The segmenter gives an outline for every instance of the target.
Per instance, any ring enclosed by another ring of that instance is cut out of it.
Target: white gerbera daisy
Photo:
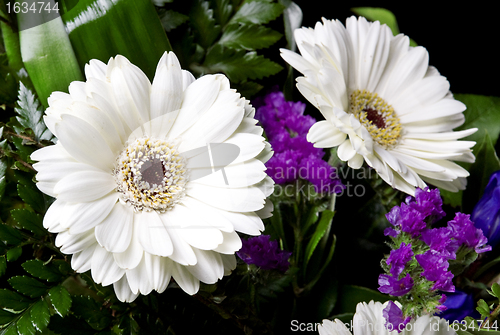
[[[449,327],[447,321],[436,316],[424,315],[408,323],[399,334],[397,330],[389,331],[385,325],[386,321],[383,315],[383,310],[387,304],[383,304],[379,302],[370,301],[368,304],[364,302],[360,303],[356,306],[356,312],[353,318],[351,327],[355,335],[438,335],[456,335],[456,332]],[[352,335],[351,332],[344,323],[337,319],[334,322],[329,320],[323,320],[322,324],[318,326],[319,335]]]
[[[456,140],[474,133],[477,129],[452,132],[454,128],[463,124],[465,105],[453,98],[449,90],[449,83],[434,67],[430,67],[428,53],[424,47],[409,47],[409,37],[400,34],[394,37],[389,28],[377,22],[370,23],[364,18],[350,17],[344,27],[341,22],[326,20],[317,23],[314,29],[304,28],[295,30],[295,37],[301,56],[291,51],[282,49],[282,58],[305,76],[297,78],[297,88],[311,103],[319,109],[325,118],[311,127],[307,139],[320,148],[337,147],[338,157],[354,169],[360,168],[364,162],[375,169],[382,179],[393,187],[412,195],[416,187],[425,188],[426,182],[450,191],[457,191],[464,188],[467,171],[451,161],[473,162],[474,158],[470,149],[476,142]]]
[[[229,86],[229,80],[224,75],[207,75],[197,80],[188,72],[182,70],[174,53],[165,53],[160,60],[152,84],[141,70],[122,56],[111,58],[108,65],[93,59],[85,68],[87,82],[71,82],[69,93],[53,92],[44,120],[58,140],[57,144],[35,151],[31,157],[38,162],[33,166],[37,171],[38,189],[56,199],[44,217],[44,227],[57,234],[56,243],[63,253],[72,254],[71,265],[78,272],[91,271],[94,281],[105,286],[112,284],[120,301],[133,301],[138,295],[164,291],[172,277],[188,294],[197,293],[200,281],[212,284],[235,268],[236,262],[234,254],[243,245],[236,231],[257,236],[265,228],[256,211],[270,212],[264,201],[273,189],[273,181],[266,176],[264,163],[272,153],[253,117],[255,109]]]

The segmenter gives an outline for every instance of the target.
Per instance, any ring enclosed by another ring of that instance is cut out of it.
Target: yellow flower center
[[[126,147],[119,156],[113,172],[121,200],[131,205],[137,211],[147,211],[156,210],[160,212],[164,212],[170,209],[184,196],[185,186],[187,182],[185,161],[173,145],[165,141],[146,138],[136,140]]]
[[[355,90],[350,97],[350,110],[360,122],[369,132],[372,137],[378,144],[387,149],[394,147],[397,144],[401,134],[401,124],[392,106],[387,103],[375,93],[364,90]]]

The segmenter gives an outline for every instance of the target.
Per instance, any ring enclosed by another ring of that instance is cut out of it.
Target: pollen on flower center
[[[364,90],[355,90],[350,97],[350,112],[355,115],[360,122],[369,132],[372,137],[378,144],[387,149],[393,147],[397,144],[401,134],[401,124],[393,108],[375,93]]]
[[[149,211],[153,210],[164,212],[172,208],[184,196],[187,180],[185,162],[174,145],[165,141],[147,138],[142,138],[134,141],[127,146],[118,157],[113,173],[121,200],[129,204],[137,211]]]

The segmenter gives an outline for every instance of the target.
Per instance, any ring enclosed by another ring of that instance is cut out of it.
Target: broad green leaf
[[[206,73],[212,73],[223,72],[228,76],[231,81],[241,82],[247,79],[260,79],[277,73],[282,70],[282,67],[278,64],[254,52],[245,52],[243,49],[238,51],[220,46],[215,45],[207,55],[203,67]]]
[[[27,312],[22,315],[17,321],[17,329],[19,334],[22,335],[35,335],[36,333],[36,329],[33,323],[32,322],[30,313]]]
[[[384,8],[370,7],[358,7],[350,9],[357,15],[362,16],[366,18],[371,21],[380,21],[381,24],[386,24],[391,30],[394,36],[395,35],[399,34],[399,30],[396,18],[394,14],[390,11]]]
[[[34,12],[28,11],[24,14],[21,10],[17,16],[20,33],[19,32],[21,53],[23,62],[42,104],[48,106],[47,99],[53,91],[60,91],[67,92],[69,84],[73,81],[78,80],[83,80],[83,76],[78,64],[63,23],[59,16],[54,19],[50,19],[50,15],[46,11]],[[26,0],[29,7],[34,3],[36,7],[36,0]],[[47,2],[54,6],[54,0],[47,0]]]
[[[54,287],[49,290],[48,295],[50,299],[51,303],[57,314],[58,314],[62,317],[66,316],[71,306],[72,302],[71,297],[69,293],[64,287],[59,285]]]
[[[0,177],[0,202],[5,192],[5,189],[7,185],[7,180],[5,176],[1,176],[3,177]]]
[[[219,35],[221,31],[221,27],[217,25],[215,20],[213,16],[213,9],[209,8],[210,4],[208,1],[196,0],[192,7],[189,17],[190,17],[190,24],[194,27],[194,31],[197,42],[205,49],[212,45]]]
[[[37,212],[41,213],[46,210],[46,204],[45,199],[43,195],[34,185],[32,186],[18,184],[17,186],[18,194],[22,200]]]
[[[500,298],[500,285],[497,283],[493,283],[492,287],[491,288],[492,291],[497,298]]]
[[[27,308],[30,304],[30,300],[19,294],[7,289],[0,289],[0,308],[10,311],[19,312]]]
[[[382,302],[382,303],[390,299],[390,296],[368,288],[354,285],[345,285],[340,287],[339,292],[338,306],[340,313],[354,313],[356,310],[356,305],[360,302],[368,302],[372,300]]]
[[[16,247],[7,251],[6,256],[7,261],[10,262],[15,262],[22,254],[22,247]]]
[[[465,104],[468,108],[464,111],[465,119],[464,124],[455,130],[460,130],[472,128],[478,128],[477,132],[465,138],[465,140],[477,142],[473,149],[474,154],[480,148],[485,137],[485,133],[488,132],[492,142],[495,146],[500,132],[500,97],[495,97],[467,94],[455,94],[454,97]]]
[[[165,51],[172,51],[171,47],[154,6],[150,0],[119,1],[111,0],[79,0],[77,4],[67,13],[63,15],[63,20],[81,70],[90,59],[97,59],[107,63],[110,57],[114,57],[118,54],[125,56],[129,61],[137,66],[152,80],[159,60]]]
[[[110,324],[111,320],[111,316],[107,309],[101,309],[99,303],[97,303],[95,299],[87,296],[75,296],[72,300],[72,306],[71,308],[74,313],[83,319],[93,328],[97,330],[101,330],[105,328]]]
[[[45,294],[48,288],[48,287],[39,281],[31,277],[27,276],[15,276],[8,279],[9,284],[17,291],[23,294],[32,298],[39,297]]]
[[[8,62],[6,54],[0,54],[0,104],[10,104],[15,102],[17,93],[17,82],[13,73],[11,69],[8,65]]]
[[[318,223],[316,229],[309,242],[306,248],[305,255],[304,266],[306,267],[317,246],[319,242],[323,237],[330,229],[334,215],[334,211],[326,210],[322,212],[320,221]]]
[[[15,318],[16,318],[17,314],[7,311],[0,309],[0,327],[1,327],[9,323]]]
[[[246,23],[261,24],[265,24],[275,19],[283,13],[284,6],[278,3],[273,3],[257,0],[252,1],[247,1],[239,8],[235,14],[228,23]]]
[[[44,229],[42,216],[31,211],[27,209],[14,209],[10,211],[12,217],[21,227],[30,231],[34,234],[38,236],[43,236],[49,233]]]
[[[21,81],[20,85],[17,104],[19,106],[14,109],[18,115],[16,118],[23,127],[31,129],[34,133],[35,139],[38,143],[42,140],[50,140],[53,136],[49,129],[46,126],[43,120],[44,112],[33,92],[31,92]]]
[[[50,319],[50,312],[48,304],[45,300],[41,299],[32,306],[30,312],[30,318],[32,323],[37,330],[41,332],[46,329]]]
[[[62,275],[59,270],[59,266],[51,262],[46,264],[42,261],[38,259],[32,259],[34,260],[29,260],[23,263],[22,266],[28,273],[34,277],[45,280],[49,282],[56,282],[62,279]]]
[[[160,15],[160,18],[162,26],[166,32],[168,32],[176,28],[180,25],[187,21],[188,21],[189,17],[188,16],[172,10],[167,10]]]
[[[223,33],[218,43],[224,46],[235,49],[255,50],[269,47],[280,39],[282,35],[278,32],[269,28],[260,25],[248,24],[234,24],[227,27]]]
[[[214,17],[219,25],[224,27],[230,18],[233,11],[233,7],[231,3],[231,0],[215,0],[214,15]]]
[[[1,255],[3,256],[0,256],[0,277],[1,277],[5,274],[7,267],[7,261],[5,255]]]
[[[22,235],[19,231],[19,230],[8,225],[4,223],[0,223],[0,240],[4,241],[6,244],[11,245],[17,245],[22,242],[24,241],[24,239]]]
[[[492,173],[500,170],[500,161],[496,154],[494,145],[487,131],[481,145],[476,152],[476,161],[470,166],[469,171],[470,175],[468,178],[468,184],[466,189],[463,193],[463,211],[466,213],[470,213],[475,205],[481,197]]]

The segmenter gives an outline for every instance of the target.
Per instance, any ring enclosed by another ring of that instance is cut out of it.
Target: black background
[[[400,32],[412,38],[417,44],[426,48],[430,56],[430,65],[435,66],[443,76],[447,77],[451,85],[451,92],[456,93],[467,93],[500,96],[500,51],[498,47],[500,39],[500,29],[498,12],[493,5],[482,5],[479,1],[449,2],[451,6],[443,6],[444,2],[436,1],[434,6],[416,1],[402,1],[386,3],[382,2],[344,1],[296,0],[303,12],[303,26],[311,27],[323,17],[327,19],[338,19],[345,24],[345,19],[354,14],[350,9],[354,7],[380,7],[388,9],[396,15]]]

